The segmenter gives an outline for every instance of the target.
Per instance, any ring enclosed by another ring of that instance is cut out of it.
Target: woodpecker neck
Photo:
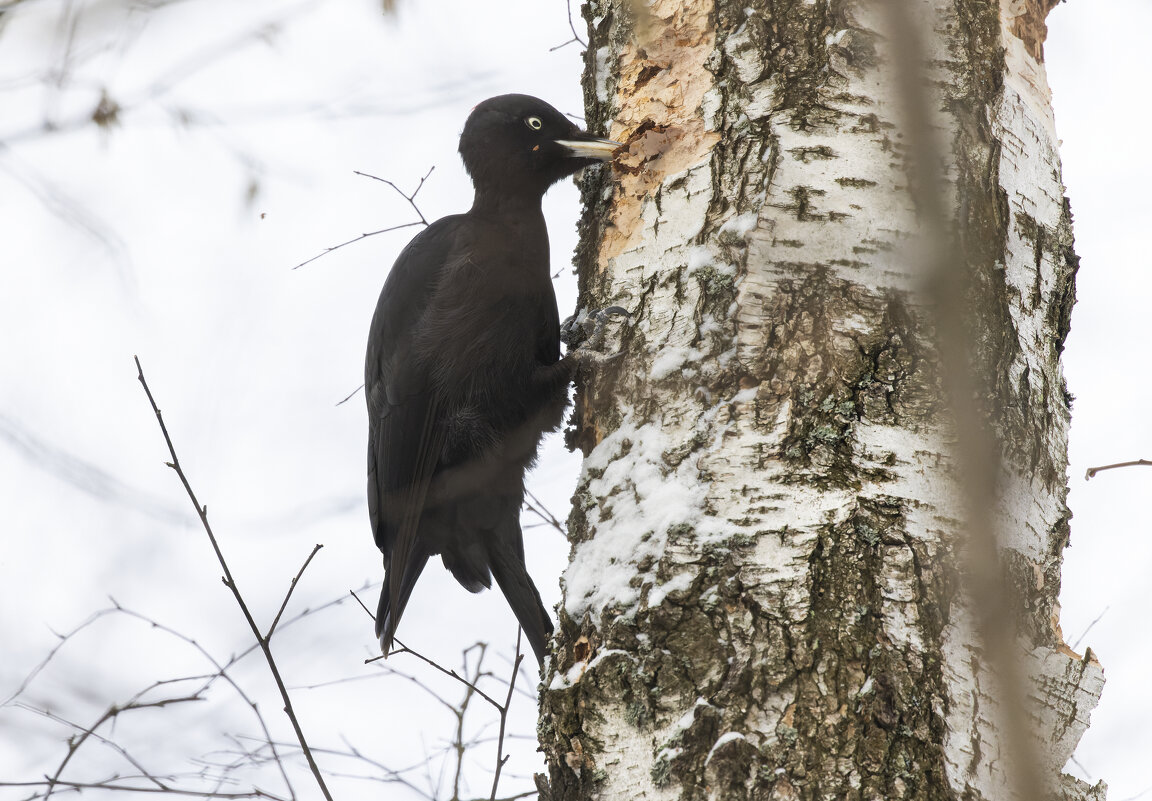
[[[476,188],[472,212],[490,216],[511,217],[518,217],[526,222],[538,218],[542,219],[542,192],[529,191],[509,192],[506,187],[486,187],[479,184]]]

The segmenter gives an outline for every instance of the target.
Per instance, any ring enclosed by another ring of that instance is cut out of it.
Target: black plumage
[[[365,388],[369,415],[368,504],[375,541],[383,553],[386,575],[375,623],[382,651],[387,654],[411,591],[429,558],[437,553],[462,586],[473,592],[489,587],[494,576],[520,623],[537,658],[542,662],[552,624],[526,568],[519,517],[525,470],[533,463],[543,434],[560,426],[576,358],[560,355],[560,326],[550,274],[549,243],[540,200],[550,185],[597,160],[609,159],[617,143],[592,138],[547,103],[526,95],[503,95],[482,102],[470,113],[458,148],[476,189],[471,210],[433,222],[402,251],[387,278],[372,321],[366,356]]]

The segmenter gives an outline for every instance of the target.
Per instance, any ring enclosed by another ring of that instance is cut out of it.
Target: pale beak
[[[616,150],[621,147],[622,143],[606,139],[590,138],[586,140],[555,140],[557,144],[567,148],[573,157],[588,158],[604,161],[611,160]]]

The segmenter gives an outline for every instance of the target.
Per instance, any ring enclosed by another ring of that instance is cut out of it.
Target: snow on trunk
[[[613,324],[608,343],[626,354],[589,377],[580,389],[571,440],[587,454],[570,523],[572,546],[556,653],[542,701],[541,731],[553,798],[1005,798],[1008,779],[997,672],[982,651],[963,577],[965,505],[939,366],[935,312],[923,289],[926,249],[909,179],[908,144],[880,5],[819,0],[595,0],[585,7],[591,33],[585,79],[590,125],[630,145],[618,169],[587,177],[580,263],[584,307],[625,306],[632,317]],[[913,4],[927,18],[925,87],[945,156],[946,194],[972,290],[973,361],[986,368],[984,408],[1005,464],[996,512],[1006,580],[1021,634],[1042,774],[1068,798],[1103,798],[1103,784],[1091,788],[1061,774],[1103,686],[1101,666],[1064,645],[1057,625],[1061,554],[1069,535],[1065,474],[1069,410],[1059,360],[1073,298],[1076,263],[1042,58],[1043,20],[1052,0],[961,0]]]

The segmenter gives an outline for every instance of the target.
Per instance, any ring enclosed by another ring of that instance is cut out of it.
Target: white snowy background
[[[316,543],[325,544],[301,581],[285,616],[342,600],[278,632],[272,643],[313,746],[359,753],[402,775],[420,791],[450,795],[452,761],[426,760],[452,736],[455,718],[417,684],[362,661],[375,653],[370,620],[347,593],[382,578],[364,507],[363,396],[335,405],[360,384],[366,328],[387,270],[416,227],[367,238],[293,271],[293,266],[346,239],[416,219],[408,203],[385,185],[352,173],[365,171],[411,190],[435,167],[416,200],[428,220],[468,208],[471,192],[455,151],[462,122],[478,100],[511,90],[539,95],[566,112],[581,114],[579,44],[552,49],[572,38],[564,0],[478,3],[467,0],[405,0],[387,17],[374,0],[182,0],[156,9],[110,0],[0,3],[0,118],[0,702],[22,692],[0,709],[0,782],[35,781],[64,757],[69,728],[32,710],[45,709],[84,726],[155,681],[211,671],[192,646],[125,614],[102,617],[66,643],[47,670],[20,684],[67,632],[115,601],[188,636],[222,660],[249,647],[249,634],[174,473],[131,361],[139,354],[186,469],[257,619],[267,626],[300,565]],[[1130,468],[1083,480],[1086,467],[1152,455],[1147,313],[1152,307],[1148,138],[1151,7],[1147,0],[1073,0],[1051,13],[1047,59],[1082,265],[1065,365],[1075,401],[1071,449],[1072,546],[1066,553],[1062,599],[1065,638],[1097,652],[1109,682],[1070,771],[1109,783],[1113,800],[1152,792],[1152,691],[1146,619],[1152,594],[1152,469]],[[493,643],[485,664],[507,676],[516,623],[498,592],[470,596],[433,562],[415,591],[399,633],[407,643],[451,667],[477,639]],[[158,772],[201,770],[194,757],[229,761],[225,734],[258,735],[252,712],[222,685],[201,702],[131,713],[104,730]],[[561,314],[575,305],[570,259],[579,198],[566,182],[546,197]],[[534,703],[514,698],[505,796],[531,788],[527,776],[544,768],[533,742]],[[556,603],[568,546],[555,528],[527,528],[528,560],[547,607]],[[563,520],[579,465],[553,438],[530,487]],[[467,731],[489,739],[468,754],[465,795],[487,796],[495,756],[493,711],[473,700]],[[282,742],[292,740],[257,653],[234,670]],[[63,777],[94,779],[133,771],[113,748],[90,741]],[[403,654],[388,661],[454,701],[462,690]],[[337,775],[336,793],[421,796]],[[332,774],[385,775],[368,761],[323,755]],[[89,121],[103,90],[121,109],[105,129]],[[318,797],[296,759],[291,777],[303,797]],[[283,793],[277,774],[263,772],[260,786]],[[0,798],[22,798],[30,790],[0,786]]]

